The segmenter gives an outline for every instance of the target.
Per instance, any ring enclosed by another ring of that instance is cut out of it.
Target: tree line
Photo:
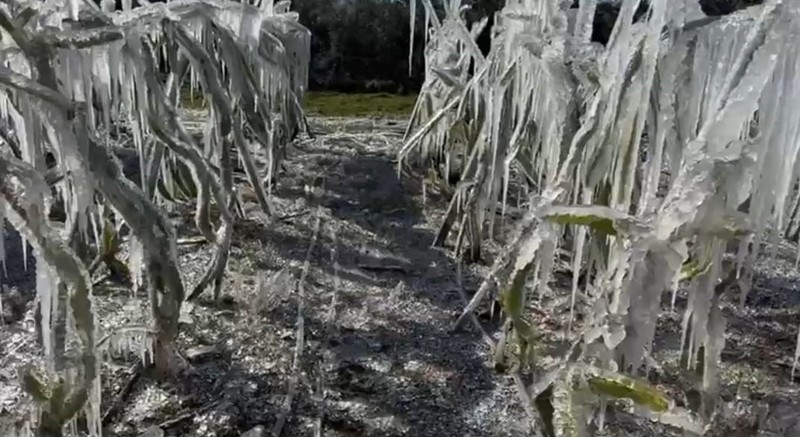
[[[414,42],[416,47],[409,70],[410,14],[409,0],[292,0],[292,10],[299,13],[301,23],[312,32],[309,88],[315,91],[417,93],[424,80],[424,8],[417,8]],[[465,15],[466,23],[471,24],[487,16],[490,22],[476,41],[482,51],[488,54],[494,13],[503,7],[505,0],[470,0]],[[618,16],[621,2],[614,0],[600,0],[595,15],[592,40],[605,45]],[[764,2],[762,0],[698,0],[702,10],[709,16],[729,14],[739,9]],[[642,0],[636,19],[640,19],[647,8],[648,1]],[[440,9],[444,1],[431,0],[435,8]],[[571,7],[577,8],[580,0],[573,0]],[[118,8],[122,8],[122,0],[115,0]],[[135,7],[139,0],[131,0]]]
[[[423,82],[424,70],[423,52],[424,44],[422,7],[418,8],[417,23],[413,37],[416,49],[411,60],[411,68],[409,73],[410,11],[408,0],[399,1],[383,0],[295,0],[291,8],[300,14],[300,21],[312,32],[310,78],[309,88],[313,90],[332,90],[346,92],[376,91],[398,93],[416,92]],[[490,16],[503,5],[504,0],[473,0],[467,14],[468,22],[472,23],[484,16]],[[485,29],[478,43],[487,53],[489,46],[489,31]],[[441,6],[441,2],[433,1],[437,8]]]
[[[346,92],[367,92],[372,91],[405,93],[418,91],[423,81],[424,71],[423,49],[424,45],[423,8],[417,8],[418,14],[414,37],[416,49],[411,60],[411,75],[409,71],[410,9],[407,0],[294,0],[292,8],[299,13],[301,22],[312,32],[310,76],[310,90],[328,90]],[[483,17],[489,17],[489,23],[477,40],[482,51],[488,54],[494,13],[503,7],[505,0],[474,0],[467,2],[470,7],[465,13],[466,23],[471,24]],[[601,44],[606,44],[619,14],[621,2],[600,0],[595,15],[592,40]],[[697,0],[701,8],[708,16],[725,15],[746,7],[760,3],[764,0]],[[637,22],[642,17],[649,1],[643,0],[636,15]],[[434,7],[440,8],[443,1],[433,0]],[[580,0],[573,0],[571,8],[577,8]]]

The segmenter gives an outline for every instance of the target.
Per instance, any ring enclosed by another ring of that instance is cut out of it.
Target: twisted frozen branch
[[[4,204],[13,225],[21,231],[36,249],[46,263],[57,272],[59,276],[72,290],[69,302],[75,322],[77,333],[82,345],[80,377],[78,385],[71,388],[61,400],[52,396],[46,400],[40,429],[60,432],[61,427],[75,416],[84,406],[97,380],[97,360],[95,354],[95,329],[91,298],[91,283],[85,268],[75,254],[47,224],[47,213],[44,208],[44,197],[49,191],[42,175],[31,166],[23,162],[0,154],[0,197]],[[29,373],[26,377],[29,386],[39,384]]]
[[[4,67],[0,67],[0,84],[13,89],[24,92],[43,101],[45,110],[50,114],[49,121],[54,129],[64,135],[72,136],[79,146],[76,150],[94,181],[95,186],[122,216],[142,243],[147,256],[145,269],[148,275],[148,285],[154,298],[152,303],[158,335],[156,343],[162,349],[155,354],[156,365],[161,373],[169,373],[172,367],[170,363],[173,339],[177,333],[177,324],[181,303],[184,297],[184,290],[177,262],[177,252],[174,229],[161,210],[152,203],[138,187],[124,177],[116,157],[96,139],[91,138],[85,115],[85,109],[71,101],[56,91],[55,74],[50,60],[45,58],[47,52],[25,53],[32,59],[37,59],[36,65],[40,80],[39,84]],[[39,44],[29,43],[24,32],[17,32],[19,47],[35,47]]]

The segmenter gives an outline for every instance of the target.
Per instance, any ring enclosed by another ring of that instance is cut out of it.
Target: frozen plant
[[[95,256],[107,259],[117,243],[113,233],[124,223],[132,232],[129,272],[135,284],[148,288],[153,320],[150,356],[158,373],[167,376],[175,371],[174,350],[181,305],[186,296],[178,265],[175,231],[164,213],[163,204],[175,200],[180,185],[197,201],[195,219],[198,230],[216,249],[211,265],[190,297],[197,296],[210,286],[218,296],[229,253],[236,200],[233,182],[234,164],[239,160],[265,214],[273,213],[263,180],[271,180],[283,147],[304,120],[299,103],[306,86],[310,36],[285,1],[176,0],[165,3],[142,2],[137,8],[124,1],[122,10],[114,11],[114,1],[63,0],[41,1],[12,0],[0,4],[0,215],[6,218],[36,247],[38,300],[41,304],[41,328],[47,368],[28,371],[22,378],[28,391],[41,407],[37,434],[44,436],[61,435],[66,425],[83,414],[89,435],[100,435],[98,358],[87,266]],[[182,121],[180,91],[188,87],[210,103],[205,135],[199,142]],[[140,164],[138,184],[124,177],[113,147],[124,127],[130,132]],[[64,225],[53,221],[53,204],[63,203]],[[218,225],[211,221],[212,202],[219,214]],[[266,168],[259,168],[255,154],[263,154]],[[71,350],[78,339],[78,355]]]
[[[800,90],[800,52],[792,42],[800,30],[800,7],[794,2],[775,0],[722,17],[705,17],[695,0],[625,0],[606,46],[590,42],[597,0],[581,0],[575,8],[560,0],[509,0],[495,18],[490,53],[485,57],[475,49],[474,37],[459,14],[461,1],[451,0],[443,22],[427,16],[426,80],[400,160],[463,162],[460,181],[436,243],[442,243],[457,229],[457,248],[465,237],[474,249],[491,237],[512,192],[527,212],[458,323],[462,323],[493,290],[507,318],[503,337],[495,347],[498,361],[507,359],[502,349],[512,342],[516,348],[514,373],[522,398],[538,411],[536,431],[549,436],[580,436],[603,426],[603,407],[609,398],[623,398],[638,406],[639,413],[701,433],[703,427],[658,391],[632,378],[652,363],[651,351],[662,294],[687,286],[689,299],[683,322],[683,362],[700,375],[701,419],[710,419],[715,409],[718,367],[726,323],[718,299],[735,281],[745,295],[752,282],[752,265],[764,242],[776,243],[786,229],[799,180],[800,115],[790,109]],[[526,306],[535,295],[551,295],[550,282],[561,253],[567,253],[573,276],[570,301],[570,352],[545,368],[533,358],[538,335]],[[734,261],[724,257],[730,242],[739,245]],[[429,15],[434,10],[429,0],[419,0]]]

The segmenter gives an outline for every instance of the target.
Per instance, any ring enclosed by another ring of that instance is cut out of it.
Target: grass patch
[[[398,95],[386,93],[364,93],[356,94],[332,92],[311,92],[306,94],[304,101],[304,108],[309,115],[340,117],[381,116],[410,116],[416,101],[417,95]],[[203,97],[202,92],[198,91],[192,94],[188,89],[183,89],[180,96],[182,107],[189,109],[198,110],[208,108],[208,103]]]
[[[188,87],[183,87],[180,92],[180,96],[181,106],[184,108],[194,110],[208,109],[208,102],[204,99],[202,91],[196,90],[192,93]]]
[[[331,92],[310,92],[305,97],[305,105],[306,111],[309,115],[350,117],[359,116],[381,115],[385,116],[389,115],[404,116],[410,115],[416,101],[417,95],[396,95],[387,93],[355,94]]]

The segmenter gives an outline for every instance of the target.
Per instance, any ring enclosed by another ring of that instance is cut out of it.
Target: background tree
[[[423,81],[423,50],[415,51],[412,58],[412,75],[408,76],[408,41],[410,37],[408,1],[374,0],[297,0],[292,3],[300,15],[300,19],[312,32],[310,86],[312,90],[417,92]],[[465,23],[470,26],[484,18],[489,19],[486,28],[476,39],[478,46],[485,55],[489,53],[492,31],[496,13],[505,5],[505,0],[468,0],[463,2]],[[591,41],[606,44],[620,11],[621,0],[599,0],[594,15]],[[762,0],[697,0],[705,12],[711,16],[724,15],[749,6],[760,4]],[[422,47],[424,39],[424,11],[418,8],[414,35],[415,47]],[[434,9],[441,15],[447,1],[431,1]],[[637,21],[644,14],[646,2],[642,2],[636,14]],[[578,8],[579,0],[573,0],[571,7]]]
[[[408,65],[409,15],[408,7],[402,3],[382,0],[356,0],[344,1],[298,0],[294,6],[300,15],[300,20],[312,31],[310,81],[311,90],[410,92],[417,88],[421,80],[422,57],[418,55],[413,59],[414,73],[410,78]],[[418,31],[414,38],[421,42],[422,34]]]

